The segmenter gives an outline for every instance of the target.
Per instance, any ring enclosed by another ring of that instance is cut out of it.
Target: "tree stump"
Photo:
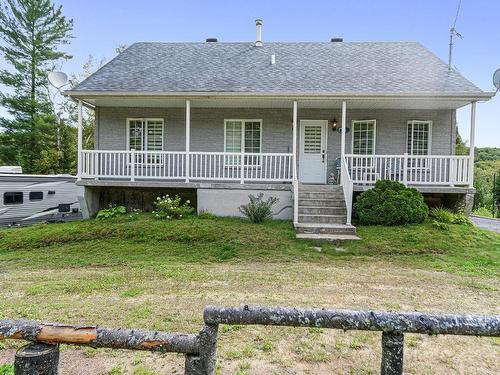
[[[41,343],[31,343],[25,346],[24,346],[18,350],[15,356],[14,367],[14,375],[57,375],[58,371],[59,353],[59,349],[58,345],[52,345]]]

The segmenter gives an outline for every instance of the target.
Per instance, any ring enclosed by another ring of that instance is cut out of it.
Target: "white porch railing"
[[[347,160],[346,158],[343,160],[341,160],[341,183],[343,190],[346,207],[346,224],[349,225],[351,224],[352,214],[353,186],[353,181],[350,175],[347,165]]]
[[[248,153],[164,151],[159,152],[149,151],[117,151],[95,150],[82,150],[82,159],[81,178],[125,178],[133,180],[137,178],[148,179],[168,179],[177,180],[186,179],[199,180],[252,182],[256,181],[267,182],[291,182],[293,177],[292,153]],[[189,163],[186,163],[186,158],[189,158]]]
[[[469,185],[471,171],[470,156],[456,156],[428,155],[424,156],[402,155],[358,155],[350,154],[345,155],[348,173],[353,183],[372,184],[381,179],[396,180],[408,185],[444,185],[448,186],[461,185]]]

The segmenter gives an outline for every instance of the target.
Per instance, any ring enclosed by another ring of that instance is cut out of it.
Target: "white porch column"
[[[476,103],[475,101],[471,103],[471,112],[470,135],[470,149],[469,158],[470,165],[469,174],[470,172],[469,179],[469,187],[473,188],[474,178],[474,170],[475,148],[475,133],[476,111]]]
[[[185,151],[186,149],[185,169],[186,167],[185,174],[185,182],[189,182],[190,172],[190,100],[186,100],[185,106],[186,112],[185,116],[186,140]]]
[[[341,163],[345,163],[345,152],[346,132],[346,101],[342,101],[342,107],[341,132]],[[343,185],[345,181],[345,177],[341,172],[341,185]]]
[[[297,101],[293,101],[293,125],[292,123],[293,141],[292,149],[293,157],[293,180],[296,181],[298,180],[297,171],[297,116],[298,108]]]
[[[77,109],[78,113],[77,136],[77,179],[81,181],[82,167],[82,154],[83,132],[83,120],[82,105],[82,101],[78,99]]]
[[[298,187],[297,156],[297,115],[298,107],[296,99],[293,103],[293,111],[292,134],[292,150],[293,176],[292,180],[293,194],[293,221],[294,225],[298,223],[298,197],[299,191]]]

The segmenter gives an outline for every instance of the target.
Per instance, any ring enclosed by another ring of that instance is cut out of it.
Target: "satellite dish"
[[[500,68],[496,70],[493,76],[493,84],[497,90],[500,90]]]
[[[58,71],[52,71],[48,73],[48,79],[50,84],[56,88],[59,89],[64,86],[68,83],[68,77],[64,72]]]

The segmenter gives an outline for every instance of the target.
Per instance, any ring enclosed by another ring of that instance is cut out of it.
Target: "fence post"
[[[381,371],[381,375],[403,375],[403,348],[404,336],[402,333],[390,332],[385,332],[385,330],[382,334],[382,350]]]
[[[135,149],[131,149],[131,169],[130,173],[131,177],[131,181],[134,182],[135,180],[135,159],[136,161]]]
[[[184,374],[187,375],[201,375],[203,374],[202,369],[200,356],[199,355],[191,354],[186,354],[185,357],[185,369]]]
[[[407,182],[408,178],[408,169],[407,171],[408,163],[408,153],[404,153],[403,164],[403,183],[406,187],[408,184]]]
[[[200,356],[202,375],[210,375],[215,374],[216,362],[217,337],[218,335],[218,324],[205,324],[201,331],[199,335],[200,341]]]
[[[14,369],[14,375],[57,375],[58,371],[59,353],[59,345],[52,345],[41,343],[31,343],[20,348],[15,354]]]

